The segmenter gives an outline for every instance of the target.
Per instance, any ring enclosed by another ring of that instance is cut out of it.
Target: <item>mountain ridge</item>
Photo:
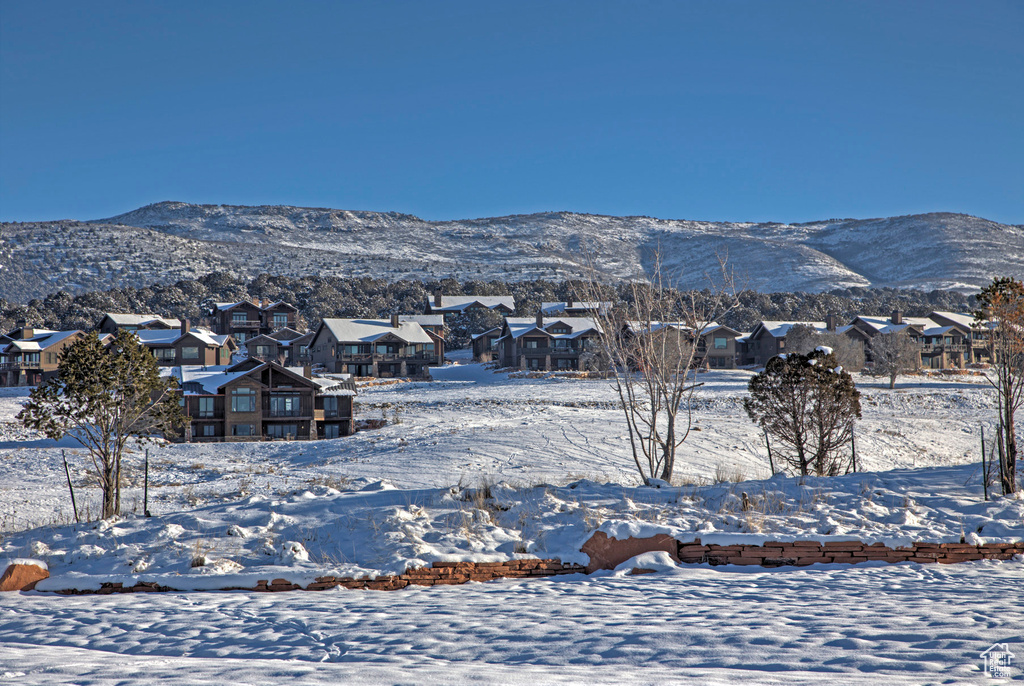
[[[706,286],[706,275],[716,273],[719,255],[727,255],[741,286],[762,291],[820,291],[856,287],[976,290],[996,276],[1024,274],[1024,228],[963,214],[942,212],[864,219],[833,219],[796,223],[766,222],[724,222],[658,218],[640,215],[623,217],[559,211],[454,220],[427,220],[408,213],[273,205],[217,205],[162,201],[99,220],[0,224],[0,297],[17,302],[63,289],[75,293],[90,289],[173,281],[217,271],[238,275],[265,273],[299,276],[306,274],[430,280],[448,277],[483,280],[580,277],[586,270],[585,252],[590,252],[603,279],[626,279],[653,268],[656,253],[679,287]]]

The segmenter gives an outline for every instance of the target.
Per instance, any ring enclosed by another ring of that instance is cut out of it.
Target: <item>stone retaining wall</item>
[[[788,566],[803,566],[819,563],[856,563],[874,560],[890,562],[949,563],[987,559],[1008,560],[1017,554],[1024,554],[1024,542],[976,545],[953,543],[914,543],[907,547],[889,548],[880,543],[866,544],[858,541],[822,542],[815,541],[767,542],[763,545],[702,545],[699,538],[688,543],[680,542],[677,555],[680,562],[691,563],[758,565],[767,567]]]
[[[258,581],[256,587],[231,587],[219,589],[270,592],[299,590],[316,591],[339,587],[351,589],[396,590],[412,585],[425,586],[461,584],[472,581],[488,581],[503,578],[535,578],[577,573],[590,573],[599,569],[611,569],[639,554],[655,551],[666,551],[681,563],[707,563],[713,565],[757,565],[765,567],[804,566],[820,563],[857,563],[871,561],[930,563],[954,563],[981,559],[1009,560],[1015,555],[1024,553],[1024,542],[975,545],[952,543],[914,543],[908,547],[889,548],[879,543],[867,544],[857,541],[822,542],[810,540],[787,542],[767,542],[762,545],[703,545],[700,539],[682,543],[663,534],[648,538],[613,539],[598,531],[581,549],[592,558],[588,566],[560,562],[556,559],[523,559],[501,562],[480,563],[468,562],[435,562],[431,567],[411,568],[401,575],[367,578],[322,576],[304,587],[283,578]],[[56,593],[71,595],[181,591],[173,587],[139,581],[134,586],[124,586],[120,583],[104,583],[99,590],[66,589]]]

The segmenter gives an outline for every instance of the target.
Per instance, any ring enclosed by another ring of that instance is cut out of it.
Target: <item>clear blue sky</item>
[[[1013,223],[1024,222],[1024,2],[420,2],[60,2],[4,0],[0,4],[0,220],[102,218],[161,200],[232,204],[275,204],[409,212],[432,220],[554,210],[696,219],[801,221],[833,217],[871,217],[931,211],[958,211]]]

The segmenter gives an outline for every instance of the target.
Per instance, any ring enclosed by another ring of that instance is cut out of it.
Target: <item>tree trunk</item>
[[[895,387],[895,383],[897,375],[896,373],[892,373],[891,375],[890,373],[890,384],[889,388],[892,389],[896,388]]]

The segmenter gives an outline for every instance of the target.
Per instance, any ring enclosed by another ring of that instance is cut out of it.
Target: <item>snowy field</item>
[[[156,580],[179,589],[239,585],[272,575],[301,581],[325,573],[378,575],[437,560],[502,560],[524,555],[586,562],[578,547],[597,529],[618,537],[658,532],[722,543],[773,539],[860,540],[897,544],[917,540],[986,542],[1024,539],[1024,499],[981,500],[979,425],[991,432],[994,398],[980,377],[904,377],[892,392],[877,380],[857,377],[865,415],[856,432],[861,473],[833,479],[770,478],[765,447],[741,407],[749,372],[708,372],[697,403],[697,427],[681,450],[673,488],[638,488],[621,415],[608,381],[515,378],[469,364],[436,369],[435,382],[363,386],[356,409],[360,418],[387,418],[388,426],[346,438],[303,443],[172,445],[150,447],[150,509],[154,517],[75,526],[60,454],[66,450],[81,508],[96,511],[100,494],[88,485],[83,451],[44,440],[13,422],[26,396],[22,389],[0,389],[0,558],[33,557],[47,561],[53,576],[39,588],[94,587],[102,580]],[[273,594],[228,593],[66,597],[35,593],[0,596],[0,678],[19,683],[117,683],[168,678],[174,683],[375,682],[395,683],[664,682],[688,679],[705,683],[954,683],[984,679],[979,653],[995,642],[1010,642],[1024,662],[1024,565],[1020,560],[941,566],[821,566],[772,570],[689,566],[639,578],[615,574],[402,590]],[[127,510],[142,512],[141,450],[128,471]],[[739,494],[748,493],[756,507],[741,513]]]

